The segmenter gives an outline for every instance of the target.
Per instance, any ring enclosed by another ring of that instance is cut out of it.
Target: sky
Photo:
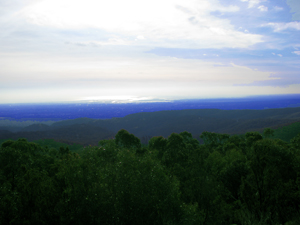
[[[291,94],[300,93],[300,0],[294,0],[142,0],[111,0],[107,1],[87,0],[0,0],[0,103],[63,102],[67,101],[120,99],[134,101],[160,99],[170,99],[240,97],[258,95]]]

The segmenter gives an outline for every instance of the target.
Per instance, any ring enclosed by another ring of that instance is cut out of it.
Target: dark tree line
[[[98,146],[84,148],[79,152],[73,153],[68,147],[52,148],[42,147],[25,139],[11,140],[2,143],[0,151],[0,224],[127,224],[243,224],[300,224],[300,134],[288,143],[272,137],[274,133],[271,129],[266,129],[263,135],[256,132],[249,132],[244,135],[236,136],[206,132],[201,135],[204,144],[200,144],[189,132],[172,133],[167,139],[160,136],[151,138],[147,146],[143,146],[138,138],[124,130],[120,130],[114,139],[100,141]]]

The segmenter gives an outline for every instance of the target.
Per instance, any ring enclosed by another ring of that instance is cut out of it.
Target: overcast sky
[[[155,98],[164,99],[238,97],[256,95],[300,93],[300,0],[294,0],[121,0],[100,1],[96,0],[0,0],[0,103],[35,102],[48,102],[86,100],[115,98],[116,99],[148,99]]]

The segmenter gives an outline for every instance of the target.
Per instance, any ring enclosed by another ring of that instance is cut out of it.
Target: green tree
[[[149,144],[148,144],[150,152],[151,151],[157,151],[157,157],[160,161],[162,159],[164,152],[165,154],[167,143],[167,139],[161,136],[157,136],[159,137],[153,137],[149,140]]]
[[[291,197],[295,191],[294,186],[297,176],[293,162],[294,158],[292,154],[286,146],[276,140],[267,139],[257,141],[247,150],[247,154],[249,169],[249,174],[243,181],[241,188],[241,193],[244,204],[245,203],[246,207],[256,220],[261,222],[265,221],[269,223],[273,223],[277,222],[283,224],[295,216],[297,210],[293,207],[299,203],[299,199]]]
[[[270,128],[266,128],[266,130],[265,128],[263,134],[265,138],[269,138],[274,137],[274,133],[275,131],[274,130]]]
[[[137,157],[129,151],[122,151],[119,155],[118,161],[116,164],[116,170],[117,174],[115,184],[116,197],[117,201],[115,203],[117,208],[116,212],[116,216],[122,224],[178,224],[182,216],[183,212],[180,206],[181,204],[179,197],[179,193],[178,181],[174,178],[167,176],[163,168],[158,161],[151,159],[150,155],[147,154],[142,157]]]
[[[136,137],[132,134],[131,134],[127,131],[123,129],[122,129],[116,134],[115,138],[115,142],[119,147],[124,148],[137,150],[141,148],[141,144],[140,139]]]
[[[262,135],[260,133],[256,132],[247,132],[245,135],[246,140],[246,144],[248,147],[252,146],[255,142],[263,139]]]
[[[200,137],[204,142],[204,144],[208,147],[211,152],[217,150],[219,150],[221,153],[223,149],[222,147],[225,142],[227,142],[230,137],[230,135],[226,134],[221,134],[210,132],[203,132],[200,136]]]
[[[170,168],[176,165],[181,167],[187,162],[188,154],[186,147],[186,144],[184,143],[184,139],[181,135],[174,133],[172,133],[169,137],[167,141],[166,150],[164,153],[162,160],[163,164]]]
[[[182,132],[179,135],[183,137],[183,140],[186,145],[190,145],[188,146],[187,147],[187,148],[191,148],[196,149],[198,146],[199,148],[199,141],[196,139],[192,137],[192,134],[186,131]]]
[[[52,178],[48,174],[48,169],[49,171],[54,160],[49,160],[50,157],[47,154],[39,145],[29,142],[25,139],[18,139],[20,140],[4,142],[1,147],[0,152],[0,196],[1,202],[0,207],[0,211],[5,213],[0,218],[1,224],[28,224],[32,223],[37,224],[43,224],[47,221],[55,223],[55,216],[51,210],[55,206],[57,198],[55,185]]]

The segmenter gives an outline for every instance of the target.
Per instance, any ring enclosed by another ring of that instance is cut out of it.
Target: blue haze
[[[294,95],[259,96],[256,97],[212,99],[192,99],[178,100],[167,102],[132,103],[90,103],[86,102],[76,103],[64,103],[42,104],[0,104],[0,119],[6,119],[22,121],[27,120],[45,121],[50,120],[63,120],[80,118],[84,117],[98,119],[108,119],[116,117],[123,117],[130,114],[142,112],[152,112],[166,110],[200,109],[210,108],[226,110],[240,110],[244,109],[259,110],[274,108],[296,107],[300,107],[300,94]]]

